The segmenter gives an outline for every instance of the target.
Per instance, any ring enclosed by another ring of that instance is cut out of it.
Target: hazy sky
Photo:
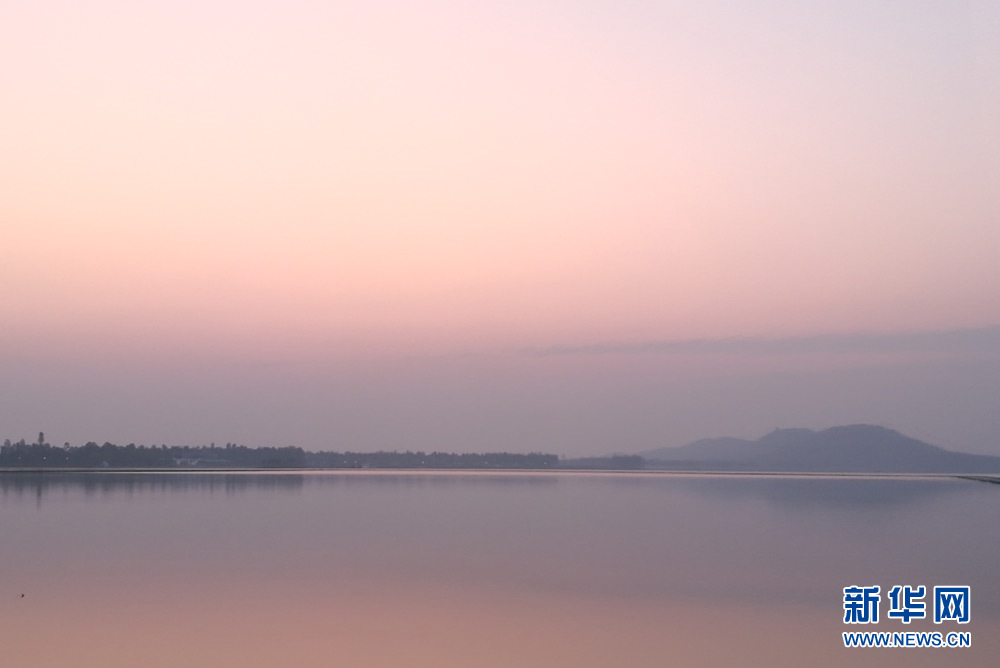
[[[955,449],[1000,453],[1000,5],[989,0],[762,2],[519,0],[468,2],[209,0],[63,2],[8,0],[0,5],[0,390],[0,437],[82,442],[295,444],[317,449],[539,450],[570,454],[634,451],[711,435],[758,436],[774,427],[876,422]]]

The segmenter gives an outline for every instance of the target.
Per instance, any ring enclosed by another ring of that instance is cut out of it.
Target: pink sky
[[[869,332],[943,331],[1000,326],[1000,37],[1000,9],[990,2],[809,3],[589,2],[131,2],[5,2],[0,12],[0,321],[0,362],[23,378],[42,368],[71,375],[95,360],[111,360],[174,393],[173,367],[223,359],[250,366],[293,362],[328,369],[369,359],[372,368],[393,368],[384,356],[492,355],[539,347],[739,337],[778,338]],[[75,405],[71,392],[54,403],[17,398],[0,416],[17,433]],[[155,441],[198,437],[163,427],[170,414],[148,405],[155,418],[115,438]],[[290,440],[319,447],[324,427],[315,415]],[[237,428],[238,410],[223,425],[198,420],[204,432]],[[495,369],[467,381],[480,390],[498,382]],[[66,423],[66,439],[84,438],[82,423]],[[806,354],[800,370],[832,367]]]

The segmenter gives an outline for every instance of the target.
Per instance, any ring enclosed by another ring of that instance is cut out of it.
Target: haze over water
[[[769,666],[987,666],[1000,650],[1000,583],[995,576],[1000,499],[995,486],[959,480],[579,474],[338,472],[297,474],[0,474],[0,620],[5,664],[27,667],[242,666],[583,666],[746,665]],[[847,650],[842,645],[843,619],[842,587],[874,584],[971,585],[972,622],[959,628],[886,620],[865,631],[970,630],[974,646],[960,650]]]

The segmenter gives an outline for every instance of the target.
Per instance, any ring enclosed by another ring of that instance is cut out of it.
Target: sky
[[[7,1],[0,5],[0,288],[0,438],[72,442],[282,445],[339,450],[545,451],[571,456],[631,452],[713,436],[757,437],[776,427],[824,427],[857,422],[879,423],[952,449],[1000,454],[1000,62],[1000,5],[985,0],[856,2],[451,1],[179,0]]]

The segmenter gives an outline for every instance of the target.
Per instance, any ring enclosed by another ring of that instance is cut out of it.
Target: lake
[[[1000,485],[947,478],[744,476],[599,473],[413,472],[366,471],[301,473],[0,473],[0,664],[14,667],[387,666],[409,667],[810,666],[993,666],[1000,651]],[[889,587],[924,584],[929,618],[934,586],[969,585],[972,600],[970,623],[887,620]],[[846,631],[959,631],[971,633],[971,649],[846,649],[841,634]],[[846,626],[843,587],[881,585],[880,623]]]

